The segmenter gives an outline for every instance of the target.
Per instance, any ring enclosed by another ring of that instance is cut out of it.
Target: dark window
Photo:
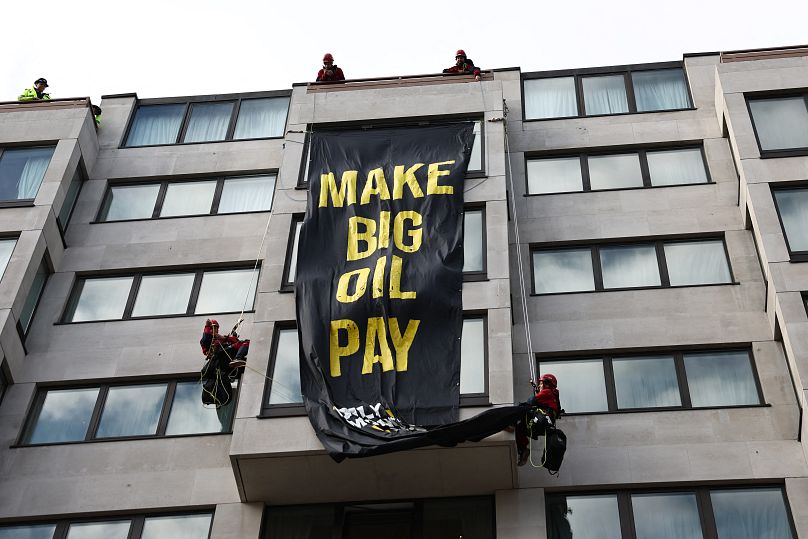
[[[46,260],[43,256],[43,259],[39,265],[28,293],[19,318],[20,329],[23,336],[27,335],[29,329],[32,321],[35,310],[38,305],[46,284],[50,271]]]
[[[534,294],[540,294],[636,288],[652,288],[732,283],[732,278],[723,239],[694,240],[643,242],[627,244],[605,244],[579,248],[537,249],[533,251]]]
[[[85,519],[63,520],[56,523],[30,524],[16,524],[8,526],[0,526],[0,539],[160,539],[168,537],[182,539],[205,539],[209,537],[213,513],[204,513],[144,515],[98,518],[91,520]]]
[[[298,251],[299,239],[304,217],[301,213],[292,217],[290,236],[288,242],[286,254],[286,262],[282,286],[282,290],[292,291],[296,275]]]
[[[553,373],[558,379],[564,407],[567,413],[586,413],[643,409],[751,406],[762,404],[762,397],[749,350],[713,350],[715,351],[652,352],[637,354],[606,354],[595,357],[562,359],[548,358],[540,360],[540,371]]]
[[[3,369],[2,363],[0,363],[0,404],[2,404],[3,398],[10,384],[9,380],[7,378]]]
[[[185,181],[152,183],[125,185],[111,185],[107,192],[99,214],[98,221],[108,222],[113,221],[202,215],[223,214],[267,211],[271,210],[276,180],[276,174],[256,175]]]
[[[125,385],[117,384],[78,388],[41,389],[35,400],[22,441],[26,445],[46,444],[132,437],[157,437],[177,435],[226,432],[230,430],[235,400],[220,409],[202,407],[199,400],[200,390],[198,380],[158,382]]]
[[[748,104],[759,146],[762,155],[792,152],[791,153],[803,155],[808,151],[808,93],[804,94],[780,97],[760,98],[748,98]]]
[[[590,153],[527,159],[527,180],[528,194],[568,193],[573,192],[636,188],[707,183],[710,181],[701,147],[685,147],[670,149],[646,149],[612,154]]]
[[[11,149],[0,149],[0,201],[31,200],[35,199],[54,151],[54,147],[37,147],[33,148]]]
[[[220,270],[216,269],[166,273],[152,273],[122,276],[98,277],[84,277],[79,279],[75,286],[64,317],[64,322],[73,322],[126,319],[145,317],[168,316],[237,312],[243,309],[248,311],[252,310],[258,273],[251,268]]]
[[[808,186],[799,188],[793,188],[773,189],[774,199],[789,250],[793,258],[808,255]]]
[[[72,178],[57,218],[57,222],[63,234],[66,230],[68,225],[79,194],[84,181],[84,177],[81,171],[81,167],[78,166]]]
[[[2,279],[14,249],[16,245],[16,239],[0,239],[0,279]]]

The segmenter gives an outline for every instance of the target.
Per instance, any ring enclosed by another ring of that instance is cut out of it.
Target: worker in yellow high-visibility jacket
[[[40,78],[36,80],[31,88],[26,88],[24,92],[17,98],[20,101],[50,100],[49,94],[44,92],[48,85],[46,78]]]

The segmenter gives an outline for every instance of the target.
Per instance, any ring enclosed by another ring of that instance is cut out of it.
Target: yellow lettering
[[[372,292],[372,298],[379,298],[383,296],[384,290],[384,283],[385,269],[387,257],[383,256],[378,259],[376,263],[373,275]]]
[[[396,353],[396,363],[395,370],[401,372],[407,370],[408,364],[408,352],[411,346],[420,323],[420,320],[409,320],[405,331],[403,335],[401,334],[397,318],[389,318],[390,329],[390,333]]]
[[[357,352],[359,348],[359,329],[354,321],[347,319],[335,320],[330,322],[330,373],[332,377],[338,377],[341,375],[340,362],[340,358],[349,356]],[[347,331],[347,344],[344,346],[340,346],[339,330]]]
[[[380,230],[379,235],[379,249],[383,249],[389,247],[390,229],[390,211],[381,211],[380,213],[379,226]]]
[[[428,169],[427,195],[440,194],[453,194],[453,186],[439,185],[438,182],[439,177],[449,175],[451,171],[438,169],[440,165],[446,165],[455,164],[454,160],[447,161],[429,164]]]
[[[336,298],[340,303],[350,303],[356,301],[365,293],[371,268],[362,268],[347,272],[340,276],[337,289]],[[357,276],[354,294],[349,294],[348,290],[353,276]]]
[[[403,263],[402,258],[394,255],[392,258],[390,278],[390,298],[395,299],[416,299],[416,292],[414,291],[401,292],[401,278]]]
[[[405,167],[402,165],[395,166],[394,171],[394,177],[393,200],[398,200],[403,198],[403,191],[405,184],[409,187],[414,198],[420,198],[424,196],[423,192],[420,187],[415,176],[416,171],[425,165],[422,163],[417,163],[405,171]]]
[[[351,205],[356,203],[356,191],[358,171],[355,170],[343,171],[339,188],[337,188],[335,177],[333,171],[326,174],[321,174],[321,181],[319,201],[319,207],[328,207],[328,195],[330,191],[332,202],[334,207],[342,207],[347,198],[347,204]]]
[[[372,317],[368,319],[367,333],[363,365],[362,374],[372,374],[374,363],[381,363],[383,372],[391,371],[394,367],[393,360],[387,339],[384,318],[380,317]],[[381,355],[376,355],[375,353],[377,338]]]
[[[376,230],[376,222],[372,219],[356,216],[349,218],[348,227],[348,235],[347,258],[348,261],[358,260],[370,256],[377,248],[377,240],[375,236]],[[363,241],[367,243],[367,249],[363,251],[359,251],[359,241]],[[365,229],[363,232],[359,232],[359,225],[364,225]]]
[[[382,168],[377,168],[370,171],[361,195],[360,204],[368,204],[372,195],[378,195],[381,200],[389,200],[390,196]]]
[[[404,245],[404,220],[411,220],[413,227],[420,227],[422,223],[422,218],[420,214],[414,211],[409,210],[400,212],[394,217],[394,241],[395,245],[399,250],[410,253],[417,251],[421,247],[422,234],[422,230],[419,228],[409,230],[407,234],[412,240],[412,244]]]

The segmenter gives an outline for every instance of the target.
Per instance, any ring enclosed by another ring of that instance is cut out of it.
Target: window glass
[[[6,239],[4,240],[0,239],[0,279],[2,279],[16,243],[16,239]]]
[[[535,288],[535,293],[545,293],[583,291],[595,290],[591,249],[541,250],[533,253]]]
[[[708,180],[701,150],[697,148],[657,151],[647,151],[647,157],[651,183],[655,186],[702,183],[707,183]]]
[[[0,527],[0,539],[52,539],[54,533],[56,528],[55,524],[49,524],[45,525],[33,525]]]
[[[46,393],[43,404],[27,437],[27,443],[34,444],[84,440],[86,436],[91,417],[97,399],[99,388],[87,388],[85,389],[51,390]]]
[[[584,96],[586,115],[612,114],[629,112],[624,75],[616,75],[581,77]]]
[[[190,117],[184,138],[184,142],[193,142],[220,141],[226,138],[234,103],[230,102],[222,102],[220,103],[197,103],[192,105]]]
[[[221,198],[218,209],[218,213],[232,213],[256,211],[266,211],[271,210],[276,179],[274,175],[244,177],[225,179]]]
[[[588,162],[590,177],[590,185],[592,190],[639,187],[644,186],[638,153],[595,156],[589,156]]]
[[[580,157],[571,157],[527,160],[528,193],[533,194],[583,191]]]
[[[749,99],[749,105],[760,146],[763,151],[770,150],[782,150],[808,147],[808,106],[803,96],[795,97],[764,99]]]
[[[151,218],[160,188],[159,184],[112,187],[109,191],[101,215],[100,221],[113,221],[131,219],[144,219]]]
[[[329,539],[333,537],[335,526],[335,508],[331,505],[311,505],[307,506],[287,507],[268,507],[266,538],[286,538]]]
[[[127,139],[126,146],[136,146],[170,144],[176,143],[179,131],[184,115],[186,104],[167,104],[165,105],[147,105],[138,107]]]
[[[299,220],[294,223],[295,229],[292,248],[290,255],[289,265],[287,281],[293,284],[296,274],[296,268],[298,252],[298,248],[300,233],[303,224],[302,220]]]
[[[97,433],[97,438],[128,436],[151,435],[156,434],[167,386],[163,384],[146,385],[115,387],[109,388]]]
[[[591,496],[548,496],[547,511],[547,523],[548,537],[583,539],[622,539],[616,495],[593,495]]]
[[[96,278],[84,280],[80,295],[76,301],[68,321],[76,322],[94,320],[109,320],[122,318],[130,291],[133,277],[111,277],[107,278]]]
[[[731,283],[731,278],[723,242],[719,240],[708,240],[673,243],[665,243],[664,249],[671,286],[681,286],[701,284]]]
[[[794,539],[786,510],[781,488],[755,488],[751,489],[714,490],[710,494],[719,539]]]
[[[584,360],[562,361],[541,361],[541,372],[548,372],[554,374],[559,382],[559,388],[562,393],[564,409],[569,413],[608,411],[608,406],[605,385],[605,378],[602,359],[585,359]]]
[[[485,392],[485,323],[483,318],[464,318],[461,342],[461,357],[460,394],[476,394]]]
[[[695,494],[680,494],[632,494],[631,499],[637,539],[703,539],[703,536]]]
[[[577,116],[578,112],[574,77],[560,77],[558,78],[530,79],[524,81],[525,119],[555,118]]]
[[[302,403],[302,395],[300,379],[300,364],[298,338],[296,329],[281,329],[278,333],[272,379],[270,388],[269,405],[280,404]]]
[[[241,101],[239,113],[233,139],[245,139],[283,136],[289,102],[289,97],[250,99]]]
[[[251,310],[253,305],[257,280],[260,271],[251,269],[237,270],[213,271],[204,272],[200,291],[194,314],[226,312],[238,312],[244,305],[245,310]],[[244,303],[247,297],[246,306]]]
[[[68,530],[67,539],[128,539],[131,522],[127,521],[103,522],[77,523],[71,523]]]
[[[484,222],[482,209],[476,209],[474,210],[466,210],[464,216],[464,236],[463,241],[464,259],[463,272],[483,272],[484,266],[483,226]]]
[[[70,184],[58,215],[57,219],[63,231],[66,230],[71,214],[76,202],[83,180],[79,166],[77,167]]]
[[[600,248],[600,256],[604,288],[623,288],[661,285],[656,250],[652,244],[647,246],[613,246]]]
[[[779,189],[774,191],[774,195],[790,250],[795,251],[808,251],[808,189]]]
[[[684,362],[692,404],[695,407],[745,405],[759,404],[759,398],[755,382],[750,358],[747,352],[739,351],[720,352],[693,353],[684,354]]]
[[[27,334],[33,315],[35,309],[46,283],[49,273],[46,262],[43,260],[40,264],[34,277],[34,280],[29,291],[22,309],[19,320],[21,326],[24,334]]]
[[[187,310],[192,287],[194,283],[195,275],[191,273],[187,274],[151,275],[142,276],[140,286],[131,316],[150,316],[176,314],[185,314]]]
[[[470,171],[477,171],[482,170],[482,144],[481,121],[475,121],[473,132],[475,136],[467,170]]]
[[[54,149],[53,147],[44,147],[40,148],[7,149],[0,153],[0,200],[6,200],[35,199],[40,185],[50,162]]]
[[[169,183],[160,213],[161,217],[188,215],[201,215],[210,213],[216,187],[216,181],[199,181],[196,182]]]
[[[472,539],[493,539],[494,518],[491,499],[486,497],[471,497],[467,498],[459,498],[429,499],[423,500],[423,539],[442,539],[460,537]]]
[[[235,405],[235,399],[231,399],[227,405],[217,409],[200,406],[199,400],[200,386],[198,381],[177,382],[166,431],[166,435],[175,435],[201,433],[215,433],[229,431]]]
[[[687,88],[685,81],[683,70],[679,68],[658,70],[633,72],[631,75],[638,112],[661,110],[682,109],[690,106]]]
[[[155,517],[145,518],[141,539],[162,539],[166,538],[177,539],[206,539],[209,535],[211,520],[211,514],[200,514],[194,515]]]
[[[649,356],[647,357],[615,358],[612,362],[614,374],[617,398],[617,406],[622,409],[682,406],[673,356]]]

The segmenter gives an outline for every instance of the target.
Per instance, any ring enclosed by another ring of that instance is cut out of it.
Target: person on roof
[[[327,82],[344,81],[345,77],[342,70],[334,63],[334,59],[332,53],[326,53],[323,58],[323,67],[319,71],[316,80],[318,82]]]
[[[227,405],[233,396],[232,382],[238,379],[246,364],[246,358],[249,348],[250,340],[239,340],[235,326],[229,335],[220,335],[218,321],[209,319],[205,323],[200,343],[206,361],[201,371],[202,395],[202,404],[212,404],[216,406],[217,410]]]
[[[48,85],[46,78],[40,78],[36,80],[31,88],[26,88],[22,94],[18,97],[18,101],[50,100],[49,94],[44,92]]]
[[[96,127],[99,127],[101,122],[101,118],[102,110],[98,105],[91,105],[91,109],[94,119]]]
[[[515,428],[518,457],[518,465],[522,466],[526,464],[530,456],[529,437],[535,438],[545,433],[548,428],[554,428],[556,420],[561,412],[561,408],[556,377],[551,374],[543,374],[537,385],[534,396],[522,404],[532,406],[536,413],[529,413],[518,421]]]
[[[467,74],[474,75],[477,81],[481,81],[480,69],[476,67],[471,59],[467,58],[465,51],[459,48],[456,53],[455,59],[457,63],[453,66],[443,70],[443,74]]]

